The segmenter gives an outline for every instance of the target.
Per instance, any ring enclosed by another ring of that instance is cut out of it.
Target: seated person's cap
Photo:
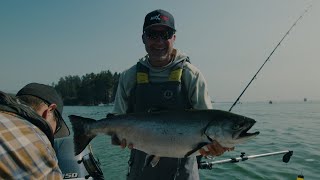
[[[23,87],[16,95],[16,96],[29,95],[37,97],[41,99],[45,102],[51,104],[56,104],[57,106],[56,110],[57,110],[58,117],[57,117],[61,124],[61,128],[54,135],[55,138],[59,138],[68,136],[70,135],[70,131],[62,117],[63,106],[63,102],[61,98],[53,87],[47,85],[35,83],[30,83]]]

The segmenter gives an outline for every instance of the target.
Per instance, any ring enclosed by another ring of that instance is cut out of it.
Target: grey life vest
[[[136,66],[137,70],[136,75],[136,85],[133,89],[129,98],[129,107],[127,112],[142,112],[152,110],[166,110],[183,109],[187,109],[192,108],[189,102],[189,99],[181,78],[183,71],[183,67],[186,61],[186,59],[177,64],[173,67],[167,81],[163,82],[152,82],[149,78],[149,68],[138,62]]]
[[[136,85],[133,89],[129,101],[129,107],[127,112],[141,112],[153,110],[163,110],[186,109],[192,108],[186,90],[184,86],[182,77],[184,65],[188,59],[176,64],[172,69],[166,82],[152,82],[149,78],[149,69],[138,61],[136,68]],[[184,180],[199,179],[197,162],[195,157],[189,158],[173,158],[161,157],[159,162],[154,168],[149,165],[145,166],[146,153],[133,149],[131,152],[130,158],[128,162],[129,168],[127,179],[132,180],[134,179],[139,180],[164,180],[179,179]]]

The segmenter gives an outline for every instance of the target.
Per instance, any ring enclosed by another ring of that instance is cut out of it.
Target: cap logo
[[[154,20],[160,21],[161,19],[165,21],[168,21],[170,19],[166,16],[164,16],[160,14],[157,15],[150,18],[151,21]]]
[[[151,22],[152,20],[156,20],[160,21],[160,15],[162,14],[158,14],[158,15],[152,17],[150,18]]]

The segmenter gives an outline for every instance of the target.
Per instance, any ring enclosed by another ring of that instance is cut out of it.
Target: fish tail
[[[86,118],[74,115],[70,115],[69,118],[72,125],[72,127],[74,134],[74,140],[73,138],[74,144],[74,149],[75,155],[77,155],[81,153],[95,136],[97,136],[94,134],[89,132],[89,128],[85,128],[89,125],[95,122],[96,122],[96,120],[88,118]]]

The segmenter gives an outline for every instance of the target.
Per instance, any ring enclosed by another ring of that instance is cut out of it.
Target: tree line
[[[96,74],[94,73],[87,74],[80,77],[78,75],[72,76],[71,75],[60,78],[57,84],[53,83],[52,86],[59,92],[63,99],[65,105],[89,105],[108,104],[114,102],[114,100],[118,84],[120,74],[116,72],[117,73],[112,73],[108,70],[109,71],[102,71]]]

